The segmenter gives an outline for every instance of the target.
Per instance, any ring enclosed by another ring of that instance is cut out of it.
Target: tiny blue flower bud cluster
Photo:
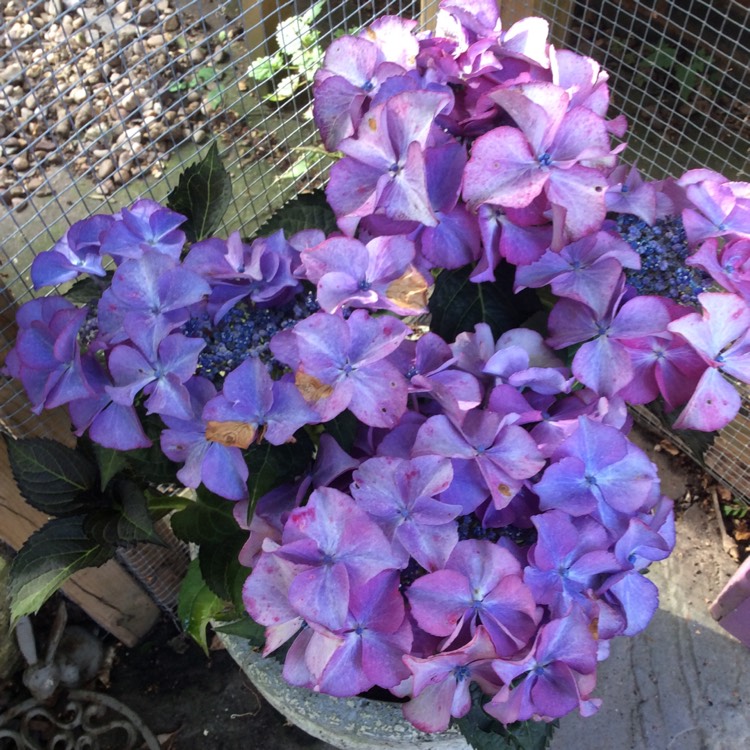
[[[97,304],[93,301],[86,304],[87,314],[86,319],[78,332],[78,341],[82,352],[86,352],[98,334],[99,330],[97,314]]]
[[[617,227],[620,235],[641,257],[641,270],[626,270],[627,281],[639,294],[665,296],[681,304],[698,307],[697,296],[711,286],[712,279],[700,269],[686,266],[684,261],[691,254],[681,217],[673,216],[657,220],[652,227],[636,216],[627,214],[618,216]]]
[[[269,308],[261,308],[248,301],[241,301],[225,315],[216,326],[207,314],[191,318],[182,328],[182,332],[189,337],[202,337],[208,344],[199,357],[196,373],[209,379],[219,385],[227,375],[249,357],[258,357],[273,371],[282,369],[282,365],[275,361],[269,348],[270,341],[274,334],[290,327],[320,309],[313,292],[299,294],[287,305]]]
[[[501,537],[506,537],[520,546],[528,546],[536,541],[536,532],[535,528],[522,529],[512,525],[498,528],[491,528],[485,527],[475,513],[458,517],[458,530],[459,540],[472,539],[484,539],[496,544]]]

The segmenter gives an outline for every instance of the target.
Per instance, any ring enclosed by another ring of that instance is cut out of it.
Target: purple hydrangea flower
[[[355,310],[348,319],[324,313],[316,313],[297,324],[293,329],[280,332],[271,340],[271,349],[277,359],[291,367],[295,375],[295,383],[307,401],[319,412],[321,422],[328,421],[348,408],[366,425],[381,427],[394,427],[406,407],[407,381],[387,359],[405,337],[410,329],[394,317],[371,318],[365,310]]]
[[[485,710],[504,724],[527,720],[537,716],[549,720],[563,716],[576,708],[585,716],[593,715],[598,708],[601,701],[588,699],[595,686],[595,676],[597,647],[587,619],[574,611],[565,618],[552,620],[541,629],[533,646],[528,655],[518,661],[495,660],[492,667],[505,684],[489,703],[485,705]]]
[[[750,309],[745,301],[737,295],[707,292],[699,295],[699,300],[703,308],[703,315],[691,313],[670,323],[669,330],[682,336],[698,353],[707,365],[691,398],[675,423],[675,427],[711,431],[725,426],[739,411],[740,397],[736,389],[723,377],[722,373],[750,383]]]
[[[540,498],[542,510],[559,509],[574,516],[597,513],[605,525],[617,527],[617,514],[629,514],[652,507],[656,500],[653,492],[658,492],[659,482],[655,467],[644,452],[633,444],[618,430],[584,416],[579,418],[577,430],[560,445],[553,455],[553,461],[546,469],[540,481],[533,488]]]
[[[87,317],[87,310],[78,308],[58,296],[28,301],[19,309],[16,318],[19,329],[14,349],[7,356],[5,365],[9,374],[22,382],[32,405],[32,411],[38,415],[45,409],[54,407],[95,394],[87,379],[82,362],[78,334]]]
[[[450,485],[453,475],[450,460],[436,456],[419,456],[409,461],[393,457],[378,457],[364,461],[354,473],[351,492],[359,507],[365,510],[381,527],[392,544],[393,553],[400,557],[402,567],[406,567],[411,555],[425,570],[435,570],[443,566],[458,541],[458,532],[454,520],[461,512],[461,507],[439,501],[436,497]]]
[[[119,343],[129,338],[143,351],[155,351],[159,343],[167,334],[187,321],[190,315],[188,308],[205,298],[211,292],[208,283],[199,275],[185,268],[170,256],[148,250],[140,257],[127,260],[115,271],[110,288],[103,293],[98,306],[98,319],[100,335],[111,344]]]
[[[30,273],[35,289],[72,280],[84,273],[104,278],[106,273],[102,265],[101,236],[114,224],[115,219],[108,215],[96,215],[77,222],[72,225],[50,251],[42,252],[33,259]]]
[[[203,408],[216,394],[216,388],[206,378],[194,377],[186,385],[191,397],[191,414],[189,419],[180,419],[169,416],[162,417],[168,429],[163,430],[160,437],[161,449],[169,459],[185,465],[177,472],[177,478],[187,487],[196,488],[202,483],[213,493],[230,500],[244,500],[248,495],[247,484],[249,471],[240,448],[235,445],[237,441],[236,432],[215,433],[212,438],[206,433],[206,423],[202,416]]]
[[[473,634],[480,624],[486,629],[499,656],[509,657],[519,652],[534,635],[542,614],[530,590],[522,580],[520,564],[510,552],[486,540],[464,540],[457,544],[444,568],[418,578],[406,591],[413,615],[420,627],[432,634],[447,637],[444,648]]]
[[[312,689],[340,697],[357,695],[375,686],[392,689],[410,675],[402,658],[409,653],[412,645],[412,629],[406,614],[403,598],[399,590],[399,579],[396,571],[385,570],[351,591],[348,615],[342,627],[334,633],[313,623],[313,633],[305,651],[306,666],[312,677]]]
[[[398,568],[399,560],[391,551],[390,545],[380,528],[348,495],[331,488],[321,488],[313,492],[306,506],[292,511],[284,527],[281,546],[277,553],[285,559],[308,567],[294,578],[289,589],[289,602],[307,622],[314,622],[335,631],[344,627],[348,613],[352,592],[383,570]]]
[[[185,217],[150,199],[140,199],[130,208],[124,208],[114,216],[115,221],[102,238],[101,253],[112,256],[119,265],[126,258],[140,258],[144,253],[157,252],[178,260],[185,244],[186,236],[178,227],[186,221]]]
[[[472,206],[489,203],[506,207],[521,208],[529,205],[543,190],[552,204],[559,209],[554,214],[558,238],[557,247],[598,229],[605,217],[606,209],[604,196],[607,184],[599,168],[615,166],[605,120],[586,107],[569,108],[570,98],[565,90],[551,83],[533,82],[517,86],[499,89],[490,95],[513,119],[518,127],[501,126],[478,138],[472,148],[472,154],[465,170],[463,197]]]
[[[471,706],[470,685],[476,681],[485,692],[494,693],[498,688],[497,679],[492,671],[491,664],[496,655],[493,643],[483,626],[479,626],[470,642],[457,649],[421,658],[410,655],[404,656],[404,662],[413,674],[413,698],[403,706],[404,716],[419,729],[426,732],[438,732],[446,730],[452,716],[458,718],[467,714]]]
[[[358,240],[342,237],[332,237],[319,245],[303,252],[301,256],[306,278],[317,286],[317,301],[326,312],[336,312],[346,306],[360,308],[388,310],[401,315],[425,313],[427,298],[428,282],[413,265],[415,253],[414,243],[406,237],[396,235],[388,237],[377,237],[364,244]]]
[[[295,432],[306,424],[317,422],[317,414],[305,401],[291,380],[284,379],[276,381],[272,380],[266,366],[257,358],[250,358],[226,376],[221,393],[206,403],[202,415],[207,424],[207,435],[215,435],[227,429],[243,435],[239,447],[245,448],[264,439],[275,446],[291,441]]]
[[[340,227],[349,234],[353,234],[360,219],[371,214],[380,213],[394,220],[416,222],[435,227],[437,220],[430,205],[426,181],[424,152],[435,116],[444,108],[450,105],[450,98],[447,94],[424,91],[408,91],[391,97],[383,104],[374,106],[360,124],[357,137],[345,139],[338,147],[346,156],[333,165],[326,193],[329,203],[337,215]]]

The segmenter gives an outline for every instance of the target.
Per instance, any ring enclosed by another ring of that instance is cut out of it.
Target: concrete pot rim
[[[217,633],[229,654],[264,698],[293,724],[309,734],[343,750],[471,750],[457,728],[452,728],[440,734],[427,734],[419,731],[404,719],[399,704],[358,697],[338,698],[291,686],[282,679],[282,664],[272,658],[263,658],[245,638]]]

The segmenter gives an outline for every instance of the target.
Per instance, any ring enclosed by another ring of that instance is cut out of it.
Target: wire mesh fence
[[[560,0],[543,3],[543,9],[552,23],[554,43],[598,60],[609,73],[615,113],[624,113],[629,121],[627,158],[653,179],[661,179],[691,168],[706,167],[719,171],[730,179],[747,179],[750,147],[750,5],[739,0]]]
[[[380,14],[401,14],[426,19],[434,14],[438,0],[327,0],[317,6],[310,0],[186,0],[6,0],[0,26],[0,363],[15,339],[14,314],[17,305],[33,295],[27,272],[36,253],[50,248],[72,222],[96,211],[114,211],[142,196],[163,199],[174,186],[179,173],[210,140],[216,140],[233,180],[234,196],[224,227],[250,235],[278,205],[319,181],[329,161],[311,146],[316,142],[306,75],[335,34],[362,26]],[[625,112],[631,124],[627,157],[651,177],[660,178],[693,167],[708,166],[736,179],[746,179],[750,138],[750,9],[736,0],[603,0],[515,3],[541,13],[551,20],[554,43],[596,58],[611,72],[614,112]],[[55,415],[33,416],[15,383],[0,380],[0,427],[18,436],[47,431]],[[278,67],[267,74],[280,40],[287,50]],[[299,42],[306,29],[312,32],[301,53]]]

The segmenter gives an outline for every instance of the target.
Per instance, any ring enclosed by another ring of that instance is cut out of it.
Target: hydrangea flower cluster
[[[35,286],[62,284],[87,273],[101,290],[96,302],[82,308],[58,295],[30,301],[18,313],[19,334],[6,371],[23,382],[35,411],[67,404],[77,433],[122,452],[158,442],[186,487],[204,487],[235,503],[235,518],[249,535],[240,560],[252,570],[243,591],[246,610],[266,631],[265,654],[287,645],[283,674],[290,683],[343,697],[380,687],[404,699],[403,712],[417,728],[436,733],[469,711],[472,683],[487,696],[486,711],[502,723],[596,712],[596,667],[615,636],[640,633],[658,607],[658,591],[643,573],[674,546],[672,502],[661,494],[654,464],[626,437],[631,423],[626,406],[663,399],[681,429],[718,430],[736,415],[741,400],[731,379],[750,383],[750,186],[702,169],[656,184],[617,163],[627,125],[622,117],[607,120],[607,74],[592,60],[548,45],[546,21],[530,17],[503,31],[494,0],[443,0],[435,33],[418,33],[415,22],[390,16],[331,44],[315,83],[314,115],[326,148],[339,152],[326,191],[340,230],[329,236],[315,229],[245,242],[236,234],[186,245],[182,216],[147,199],[112,216],[95,216],[78,223],[31,267]],[[539,289],[552,303],[543,333],[528,327],[499,331],[482,322],[449,342],[406,323],[424,311],[435,276],[468,266],[477,284],[512,270],[515,290]],[[316,444],[314,457],[302,476],[289,477],[249,507],[247,451],[252,445],[292,445],[304,429]],[[358,427],[347,444],[329,426],[347,412]]]

